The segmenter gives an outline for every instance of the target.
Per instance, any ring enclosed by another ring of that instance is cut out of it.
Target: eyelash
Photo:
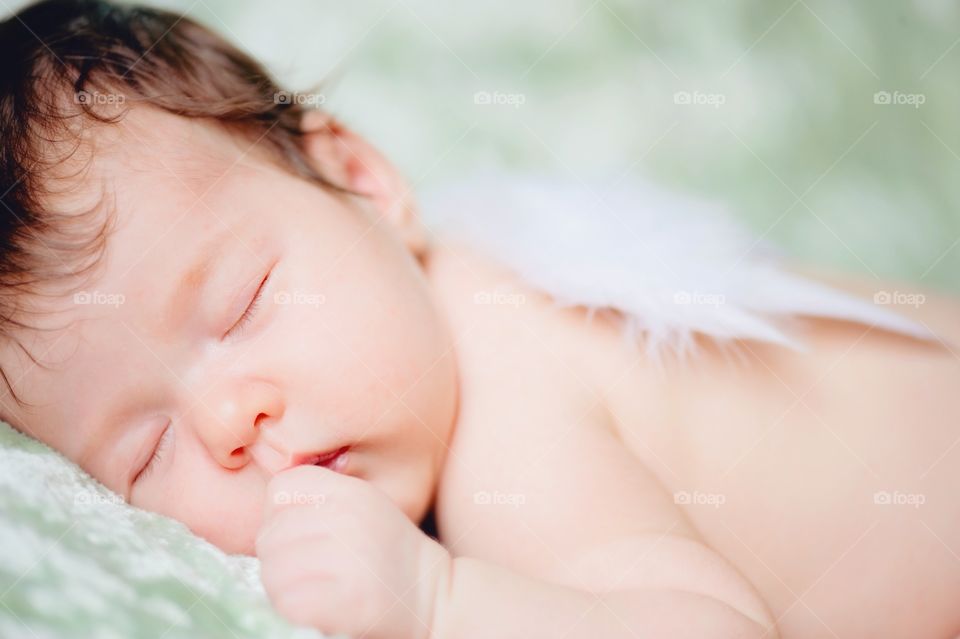
[[[227,331],[226,336],[242,333],[244,327],[252,318],[258,307],[265,287],[272,273],[268,273],[261,282],[252,300],[236,323]]]
[[[164,452],[171,434],[172,427],[169,424],[161,436],[150,458],[133,479],[133,483],[136,483],[149,474],[155,467],[156,463],[160,461],[162,453]]]

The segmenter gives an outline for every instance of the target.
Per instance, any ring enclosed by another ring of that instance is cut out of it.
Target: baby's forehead
[[[105,182],[116,190],[151,190],[155,196],[162,197],[166,194],[199,196],[210,191],[229,174],[252,170],[263,165],[265,151],[258,142],[248,143],[236,134],[213,122],[176,116],[154,108],[142,107],[130,109],[118,123],[95,126],[83,134],[91,149],[92,163],[89,179]]]
[[[174,272],[179,262],[193,254],[195,246],[203,244],[206,238],[244,221],[258,218],[257,213],[277,198],[271,188],[287,174],[265,158],[265,153],[254,144],[246,146],[234,135],[213,125],[170,115],[153,109],[133,111],[96,157],[89,183],[102,185],[100,207],[111,222],[111,231],[107,239],[105,267],[114,277],[136,281]],[[236,233],[223,234],[226,242],[237,239]]]
[[[244,148],[234,135],[210,123],[179,117],[148,107],[131,109],[119,122],[107,124],[98,123],[72,134],[79,136],[65,158],[44,180],[45,196],[40,208],[47,214],[63,221],[59,226],[92,240],[102,229],[111,263],[129,261],[131,252],[138,263],[146,252],[164,248],[162,240],[170,235],[201,233],[214,222],[222,223],[223,219],[251,198],[243,186],[252,182],[255,174],[263,183],[265,168],[272,168],[255,144]],[[36,248],[45,259],[61,266],[64,273],[81,270],[88,258],[78,253],[57,255],[56,244],[40,239]],[[51,145],[50,157],[62,157],[69,142]]]

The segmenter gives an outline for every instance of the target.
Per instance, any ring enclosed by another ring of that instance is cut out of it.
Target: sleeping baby
[[[83,0],[45,0],[0,23],[0,236],[2,417],[24,432],[49,444],[135,506],[174,518],[225,551],[258,556],[263,584],[277,610],[294,622],[357,637],[401,639],[508,638],[955,637],[960,626],[960,301],[927,293],[922,304],[896,306],[897,316],[924,331],[899,331],[844,317],[794,318],[788,328],[803,337],[804,351],[765,340],[718,340],[694,330],[692,358],[658,357],[623,338],[623,312],[564,305],[467,241],[426,231],[408,184],[377,150],[326,111],[305,109],[248,56],[192,20],[157,10]],[[861,300],[875,296],[877,284],[830,277],[829,285]]]

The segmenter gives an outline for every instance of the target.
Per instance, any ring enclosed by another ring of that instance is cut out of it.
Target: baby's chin
[[[434,466],[425,460],[408,464],[396,469],[385,466],[378,467],[364,464],[365,460],[358,454],[346,464],[344,471],[348,474],[371,483],[390,498],[410,521],[417,525],[425,518],[432,506],[437,478],[436,474],[430,470]]]

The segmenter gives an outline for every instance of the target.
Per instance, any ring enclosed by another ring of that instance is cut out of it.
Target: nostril
[[[268,417],[266,413],[265,413],[260,412],[256,417],[254,423],[255,428],[259,428],[261,426],[261,422],[262,420],[267,418]]]
[[[231,458],[243,456],[245,452],[245,447],[240,446],[232,451],[231,450],[230,456]]]

